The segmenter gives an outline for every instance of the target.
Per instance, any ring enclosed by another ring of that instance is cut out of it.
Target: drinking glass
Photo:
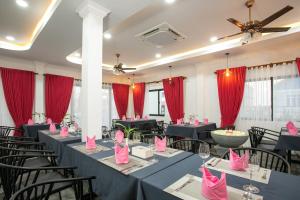
[[[198,153],[198,155],[202,158],[203,162],[203,166],[205,165],[205,161],[208,157],[209,159],[210,153],[210,149],[209,144],[205,143],[200,143]]]
[[[252,193],[259,193],[260,190],[255,186],[252,183],[252,177],[254,173],[259,171],[260,167],[260,165],[259,158],[257,154],[253,154],[250,156],[249,163],[250,163],[249,168],[250,174],[249,185],[244,185],[243,188],[246,191],[243,196],[247,196],[247,199],[251,200],[252,198]]]
[[[156,163],[160,161],[157,159],[156,158],[156,153],[155,155],[156,149],[155,144],[151,144],[150,147],[151,152],[152,150],[153,155],[153,159],[151,161],[154,163]]]

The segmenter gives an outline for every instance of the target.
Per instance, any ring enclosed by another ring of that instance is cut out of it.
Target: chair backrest
[[[92,179],[95,179],[95,177],[84,177],[82,178],[74,178],[62,179],[37,183],[26,187],[20,190],[13,195],[10,199],[11,200],[34,200],[41,199],[45,200],[52,199],[60,199],[60,194],[59,193],[66,189],[66,187],[72,187],[73,189],[72,199],[80,200],[84,199],[85,200],[92,200],[94,199],[94,195],[92,185]],[[65,185],[67,186],[65,187],[56,187],[61,185]],[[69,191],[68,195],[68,199],[69,199],[71,194]],[[85,184],[88,187],[87,190],[84,187]],[[62,199],[64,199],[64,196],[62,196]]]
[[[260,142],[259,143],[258,135],[251,129],[248,130],[248,131],[250,143],[252,148],[256,148]]]
[[[170,144],[169,147],[172,148],[181,150],[194,153],[198,153],[199,147],[201,143],[206,143],[206,142],[201,140],[187,139],[181,139],[183,140],[178,140]]]
[[[252,148],[248,147],[250,148],[237,148],[231,149],[235,152],[241,156],[241,155],[245,154],[246,151],[248,151],[250,156],[254,154],[258,155],[260,166],[261,167],[277,171],[281,172],[290,173],[290,166],[288,162],[281,156],[275,153],[261,149],[256,148]],[[229,150],[223,155],[223,159],[225,159],[229,160],[229,156],[230,154]]]
[[[0,157],[14,155],[25,155],[29,153],[43,155],[48,154],[46,155],[50,154],[54,154],[54,152],[49,150],[44,150],[28,149],[23,149],[7,147],[3,146],[0,146]]]
[[[11,132],[13,127],[4,126],[0,126],[0,136],[9,136],[10,132]]]

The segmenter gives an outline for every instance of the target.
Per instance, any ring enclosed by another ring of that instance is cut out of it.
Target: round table
[[[230,147],[234,148],[238,147],[243,144],[247,141],[249,136],[248,135],[247,133],[240,131],[232,130],[234,131],[222,130],[216,130],[211,132],[211,135],[215,142],[221,146],[222,147]]]

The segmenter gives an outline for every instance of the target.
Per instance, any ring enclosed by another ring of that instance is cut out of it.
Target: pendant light
[[[171,75],[172,66],[169,66],[169,84],[172,84],[172,75],[171,77],[172,73]]]
[[[224,54],[226,55],[227,59],[227,65],[226,69],[224,73],[226,77],[229,77],[231,73],[230,69],[229,68],[229,62],[228,64],[229,57],[229,53]]]
[[[135,89],[134,76],[136,74],[132,74],[132,89]]]

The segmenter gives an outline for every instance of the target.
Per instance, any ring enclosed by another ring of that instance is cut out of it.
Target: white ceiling
[[[114,53],[121,53],[121,61],[125,63],[129,66],[135,66],[155,60],[155,54],[160,53],[165,57],[202,47],[211,44],[209,38],[213,36],[222,36],[235,33],[239,31],[235,26],[226,21],[227,18],[232,17],[244,22],[248,20],[248,13],[243,0],[177,0],[173,5],[168,5],[162,0],[98,0],[103,6],[113,11],[105,20],[105,30],[112,33],[113,38],[104,42],[104,63],[112,65],[115,64]],[[59,65],[70,65],[76,67],[80,66],[66,61],[66,56],[81,48],[81,32],[82,20],[75,11],[82,0],[63,0],[47,24],[34,43],[31,49],[23,52],[18,52],[1,49],[0,54],[47,62]],[[294,23],[300,21],[300,0],[256,0],[253,10],[253,18],[261,20],[267,17],[287,5],[291,5],[295,8],[272,23],[268,26],[279,26]],[[185,40],[171,46],[158,49],[137,39],[135,35],[163,22],[167,22],[180,32],[187,36]],[[1,31],[3,28],[3,22],[18,25],[13,19],[0,20]],[[11,8],[10,12],[15,12],[15,8]]]

